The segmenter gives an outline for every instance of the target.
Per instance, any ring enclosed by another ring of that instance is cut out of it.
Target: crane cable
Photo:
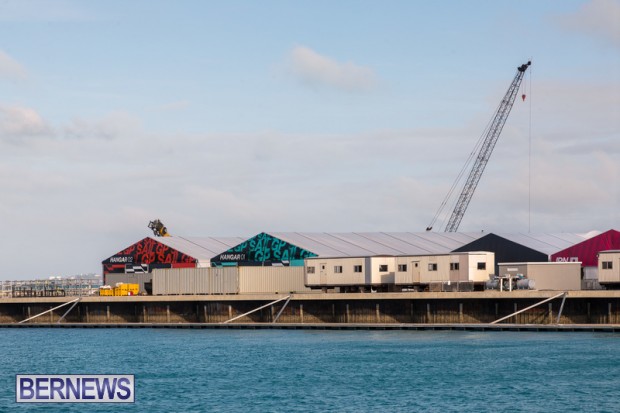
[[[528,132],[529,136],[528,157],[528,232],[531,232],[531,175],[532,177],[531,168],[532,164],[531,160],[532,148],[532,88],[532,69],[530,69],[529,74],[529,125]]]
[[[478,153],[481,146],[482,145],[490,127],[493,121],[493,118],[491,118],[479,138],[470,154],[459,173],[456,179],[452,185],[448,193],[442,202],[439,208],[428,227],[427,226],[426,231],[431,231],[437,220],[442,213],[446,205],[450,200],[454,192],[465,173]],[[440,226],[443,227],[447,216],[444,216]],[[496,113],[501,105],[501,101],[495,110]],[[454,200],[453,204],[455,204],[457,200]]]

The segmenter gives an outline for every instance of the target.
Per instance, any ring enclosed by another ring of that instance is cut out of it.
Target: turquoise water
[[[608,333],[383,331],[178,330],[146,329],[0,329],[0,411],[146,412],[462,412],[620,412],[620,335]],[[136,404],[15,404],[15,374],[136,374]]]

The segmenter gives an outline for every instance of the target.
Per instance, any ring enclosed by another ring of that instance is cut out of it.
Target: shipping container
[[[212,267],[209,268],[210,274],[208,288],[209,294],[237,294],[240,292],[239,285],[239,272],[237,267],[222,267],[220,268]]]
[[[236,267],[222,268],[216,268],[191,268],[169,269],[155,269],[153,272],[153,295],[175,295],[194,294],[198,295],[219,294],[235,294],[239,292],[238,271]]]
[[[249,266],[245,267],[221,267],[170,269],[157,269],[153,271],[153,295],[172,295],[195,294],[199,295],[220,294],[249,294],[272,293],[307,292],[311,290],[304,285],[304,267],[264,266],[266,267]]]
[[[312,291],[304,285],[304,267],[300,266],[246,266],[244,267],[237,267],[239,270],[239,293],[245,294],[262,293],[287,293],[294,292],[299,293]]]

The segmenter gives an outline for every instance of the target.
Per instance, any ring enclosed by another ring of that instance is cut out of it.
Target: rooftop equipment
[[[167,237],[171,235],[167,232],[167,229],[162,222],[158,219],[155,219],[157,220],[150,221],[148,225],[148,226],[153,232],[156,237]]]

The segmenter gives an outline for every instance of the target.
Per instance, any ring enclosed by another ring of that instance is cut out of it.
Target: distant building
[[[489,251],[495,253],[495,274],[500,275],[499,268],[499,263],[530,262],[549,262],[552,254],[586,240],[590,234],[564,233],[500,233],[498,234],[490,233],[470,243],[456,249],[455,252],[481,251]]]
[[[556,262],[582,262],[583,270],[583,280],[598,280],[598,255],[601,251],[610,250],[615,250],[620,249],[620,232],[612,229],[600,234],[594,236],[586,240],[571,246],[555,253],[551,255],[551,261]]]
[[[498,264],[520,262],[548,262],[554,259],[574,261],[573,257],[585,264],[596,263],[595,253],[601,249],[620,249],[620,234],[613,229],[602,234],[596,233],[581,234],[571,233],[516,234],[428,232],[315,233],[289,232],[260,233],[250,238],[236,237],[147,237],[125,248],[102,262],[104,283],[130,282],[140,284],[142,292],[151,292],[153,269],[177,269],[239,267],[304,267],[304,260],[320,258],[338,259],[353,258],[357,259],[372,258],[379,263],[379,257],[393,257],[438,256],[456,253],[489,252],[494,254],[493,268],[485,268],[490,273],[500,275]],[[415,265],[398,261],[398,265],[408,265],[413,269]],[[388,277],[380,276],[395,282],[395,273]]]

